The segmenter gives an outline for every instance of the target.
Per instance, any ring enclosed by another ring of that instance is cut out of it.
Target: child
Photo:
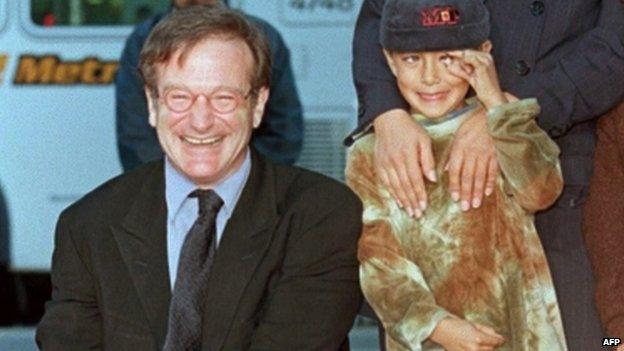
[[[415,122],[423,127],[431,138],[437,166],[437,183],[427,183],[428,208],[421,219],[413,218],[400,208],[376,177],[373,156],[375,135],[368,134],[358,139],[349,151],[346,173],[347,182],[364,202],[364,230],[359,245],[360,273],[363,292],[385,327],[388,350],[536,350],[551,351],[566,350],[560,314],[546,259],[534,226],[532,212],[549,207],[562,191],[562,179],[558,158],[559,148],[534,122],[540,108],[534,98],[510,102],[500,88],[490,50],[488,13],[481,0],[387,0],[382,14],[381,41],[390,68],[396,77],[399,89],[411,108]],[[487,110],[487,126],[494,143],[501,172],[493,194],[485,198],[480,208],[464,212],[449,196],[447,175],[444,171],[455,131],[461,123],[482,107]],[[465,99],[470,86],[477,98]]]

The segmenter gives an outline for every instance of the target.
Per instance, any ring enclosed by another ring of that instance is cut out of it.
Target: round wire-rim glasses
[[[165,91],[160,97],[161,102],[165,104],[171,111],[179,113],[186,112],[192,107],[199,96],[204,96],[213,110],[222,114],[230,113],[234,111],[246,100],[251,96],[254,90],[250,89],[248,93],[244,95],[237,90],[225,88],[220,88],[209,94],[201,93],[197,94],[182,88],[172,88]]]

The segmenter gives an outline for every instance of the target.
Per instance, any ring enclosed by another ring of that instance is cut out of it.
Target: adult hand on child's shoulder
[[[424,181],[425,177],[431,181],[436,181],[435,170],[435,164],[429,135],[420,125],[416,123],[406,111],[397,109],[385,112],[376,118],[374,124],[376,141],[375,142],[375,168],[380,180],[400,206],[406,210],[410,216],[420,217],[427,206],[427,197]]]
[[[441,320],[432,333],[430,339],[444,347],[448,351],[492,351],[503,344],[505,341],[503,337],[497,333],[490,327],[476,323],[469,322],[463,319],[452,317]]]
[[[484,195],[488,196],[493,193],[498,170],[498,165],[495,147],[487,128],[487,116],[484,109],[480,109],[462,123],[455,135],[448,163],[445,168],[449,174],[449,190],[454,201],[461,201],[460,205],[463,211],[480,207]]]

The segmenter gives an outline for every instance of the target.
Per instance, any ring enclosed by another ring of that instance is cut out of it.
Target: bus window
[[[170,4],[170,0],[30,0],[30,16],[33,23],[41,27],[68,26],[101,26],[132,25],[141,22],[155,14],[166,10]]]

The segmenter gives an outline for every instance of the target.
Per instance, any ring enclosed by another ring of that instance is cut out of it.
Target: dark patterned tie
[[[220,197],[212,190],[195,190],[188,197],[198,197],[199,209],[199,216],[187,234],[181,250],[176,279],[169,311],[168,330],[163,351],[182,351],[201,350],[202,317],[208,278],[216,248],[216,216],[223,203]]]

